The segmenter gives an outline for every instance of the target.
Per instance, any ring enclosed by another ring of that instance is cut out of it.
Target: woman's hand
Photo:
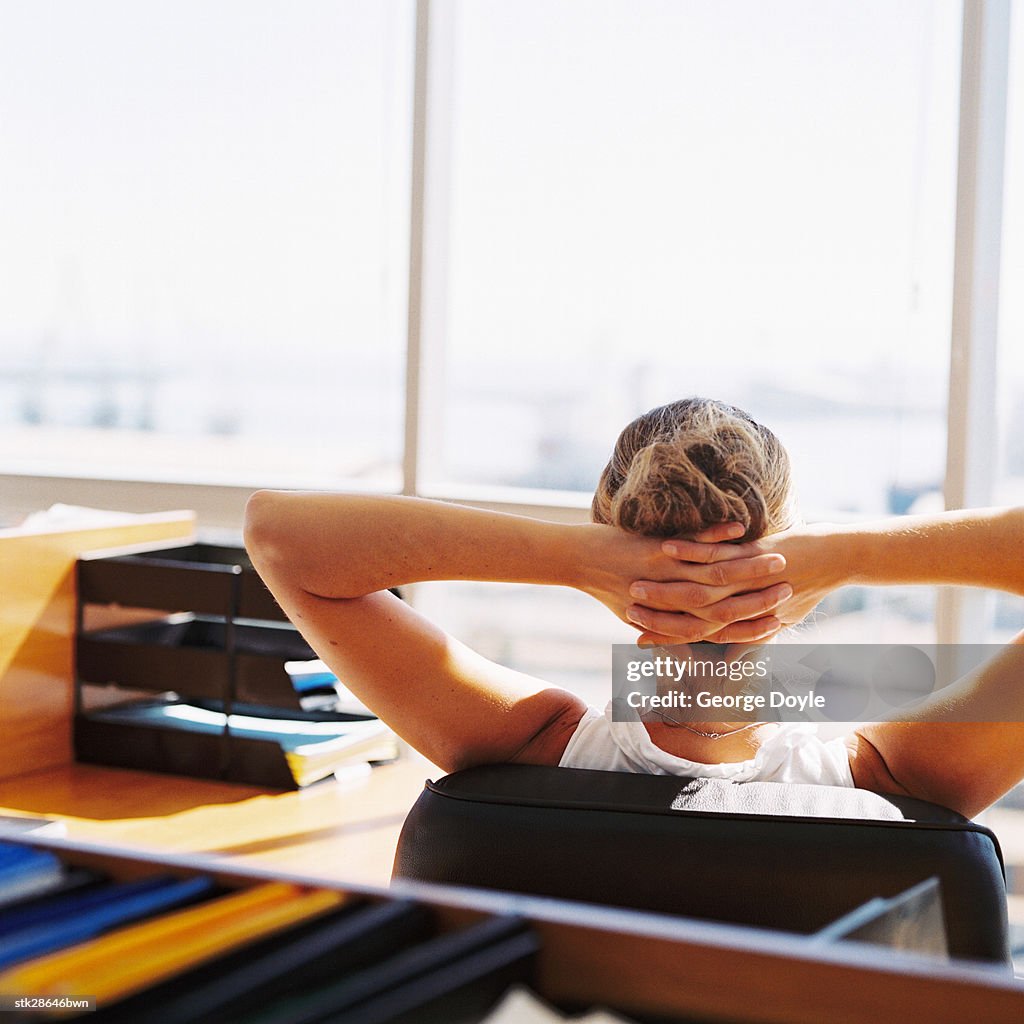
[[[691,643],[707,639],[723,643],[748,643],[766,639],[782,628],[783,623],[773,612],[793,597],[793,588],[779,578],[786,566],[785,556],[750,543],[739,545],[725,542],[742,534],[739,524],[720,524],[701,533],[693,540],[662,541],[630,534],[606,525],[575,528],[586,531],[579,588],[602,602],[621,619],[641,629],[640,643],[663,644]]]
[[[690,571],[701,565],[708,573],[707,581],[717,585],[720,579],[729,581],[728,596],[724,587],[710,586],[696,592],[692,584],[667,581],[639,580],[629,589],[637,604],[627,609],[627,618],[644,629],[639,644],[675,644],[689,634],[695,617],[708,623],[727,626],[703,637],[720,643],[768,637],[770,634],[749,638],[744,631],[768,623],[762,618],[753,618],[744,602],[756,611],[756,602],[770,600],[774,632],[803,620],[827,594],[850,580],[842,534],[835,527],[820,524],[800,527],[743,545],[709,543],[708,531],[693,540],[670,540],[662,543],[663,552],[676,559]],[[765,559],[781,557],[785,564],[767,580],[748,570],[765,564]],[[758,591],[753,588],[768,582],[772,585]],[[707,603],[695,603],[703,595]]]
[[[756,542],[763,550],[780,554],[786,559],[787,566],[783,577],[793,588],[793,597],[779,608],[778,615],[785,626],[793,625],[804,620],[829,593],[854,581],[855,569],[851,546],[843,529],[832,524],[816,524],[801,526]]]

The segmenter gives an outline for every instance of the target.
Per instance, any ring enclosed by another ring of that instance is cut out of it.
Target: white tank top
[[[824,742],[818,737],[815,724],[785,723],[768,726],[764,731],[764,739],[753,758],[741,762],[705,763],[690,761],[667,752],[654,744],[636,711],[622,702],[620,716],[629,720],[612,721],[612,705],[610,701],[604,713],[593,707],[588,707],[561,757],[559,766],[639,773],[725,779],[740,782],[752,781],[813,784],[854,787],[847,749],[841,737]]]

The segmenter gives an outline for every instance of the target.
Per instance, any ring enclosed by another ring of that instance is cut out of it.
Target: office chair
[[[394,876],[547,896],[811,934],[874,897],[891,897],[932,876],[940,878],[950,955],[1009,964],[1008,931],[1003,863],[998,841],[991,831],[943,807],[912,798],[882,796],[862,790],[809,785],[726,781],[525,765],[479,766],[430,781],[408,815],[399,840]]]

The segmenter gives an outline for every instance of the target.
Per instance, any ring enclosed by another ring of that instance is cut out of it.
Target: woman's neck
[[[664,714],[651,714],[640,719],[654,744],[672,755],[700,763],[728,763],[748,760],[754,757],[765,737],[764,726],[770,723],[712,721],[706,722],[681,722],[668,719]]]

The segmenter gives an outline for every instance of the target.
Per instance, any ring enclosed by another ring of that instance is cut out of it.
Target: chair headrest
[[[462,770],[426,784],[429,790],[447,798],[523,806],[665,814],[680,811],[760,817],[909,822],[988,831],[949,809],[911,797],[885,796],[864,790],[802,784],[759,782],[738,783],[719,779],[694,779],[593,770],[524,765],[485,765]]]

